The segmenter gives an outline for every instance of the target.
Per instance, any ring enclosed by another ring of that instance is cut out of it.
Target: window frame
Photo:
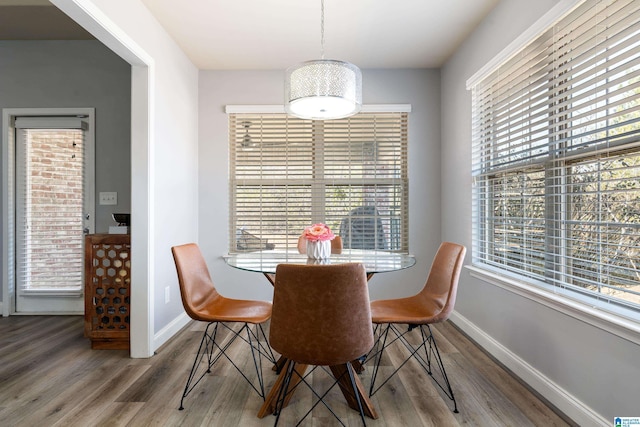
[[[474,197],[472,212],[474,227],[473,240],[474,248],[472,265],[467,267],[473,276],[550,307],[640,344],[640,309],[627,307],[624,302],[614,303],[601,300],[590,295],[586,295],[576,288],[568,287],[559,287],[553,284],[554,276],[551,284],[544,281],[550,273],[548,269],[543,267],[544,277],[538,278],[509,271],[478,257],[477,243],[482,235],[490,232],[483,220],[494,202],[490,196],[482,199],[484,204],[476,198],[481,185],[480,179],[476,177],[478,171],[473,169],[474,183],[473,187]],[[557,22],[587,0],[565,0],[552,9],[527,31],[467,81],[467,89],[471,89],[505,63]],[[545,198],[567,198],[569,193],[563,190],[558,192],[550,191],[558,183],[565,189],[572,184],[568,183],[570,166],[589,158],[597,148],[559,160],[553,153],[549,153],[528,164],[529,167],[540,167],[545,171],[551,165],[550,170],[555,171],[556,175],[548,174],[545,179]],[[545,221],[568,221],[570,213],[566,210],[562,211],[557,206],[568,205],[565,201],[559,204],[550,204],[552,208],[545,211]],[[545,259],[545,263],[557,263],[557,258],[564,259],[562,251],[551,255],[551,259]],[[608,149],[613,153],[624,150],[624,141],[618,147],[609,145]],[[545,239],[555,238],[548,228],[559,229],[545,225]],[[504,167],[502,171],[498,167],[493,173],[498,174],[509,168]],[[636,144],[635,153],[640,155],[640,147]],[[477,113],[473,104],[472,121]],[[547,241],[544,248],[555,243]],[[559,134],[555,138],[560,139],[567,137]],[[554,236],[560,240],[563,236]],[[486,243],[492,239],[483,239]]]
[[[237,252],[243,250],[271,249],[274,245],[266,238],[248,230],[241,230],[242,236],[238,236],[237,208],[237,183],[234,175],[237,150],[233,145],[238,132],[237,125],[232,125],[232,119],[236,120],[244,114],[252,115],[283,115],[282,120],[301,120],[286,116],[282,105],[263,106],[230,105],[226,107],[226,112],[229,116],[229,142],[230,146],[229,167],[229,252]],[[364,105],[360,114],[370,115],[378,113],[387,114],[401,113],[398,117],[403,118],[402,131],[399,135],[404,157],[400,179],[383,177],[363,178],[360,188],[361,196],[364,196],[365,187],[369,184],[373,186],[387,186],[392,189],[391,198],[398,191],[402,191],[401,198],[405,201],[402,209],[401,246],[392,251],[408,253],[408,161],[407,157],[408,145],[408,114],[411,110],[410,104]],[[327,188],[354,185],[354,178],[344,177],[333,177],[325,179],[324,172],[322,145],[312,142],[313,180],[300,180],[300,185],[307,185],[315,197],[325,197]],[[306,120],[301,122],[305,123],[313,129],[311,133],[313,141],[323,140],[323,129],[331,123],[349,120],[349,118],[333,121],[319,121]],[[326,204],[316,202],[312,207],[312,222],[318,222],[327,217],[324,211]],[[295,250],[289,230],[284,239],[286,243],[279,241],[276,249]],[[243,179],[244,184],[260,185],[261,178],[253,180]],[[283,187],[287,183],[295,185],[296,179],[284,180],[280,183]],[[240,249],[238,241],[247,242],[251,240],[246,249]],[[301,233],[303,226],[301,225],[294,230]],[[272,179],[273,184],[278,184],[279,179]],[[376,212],[376,218],[387,218],[386,214],[378,217]],[[333,229],[334,233],[339,234],[339,230]],[[391,233],[387,240],[392,239]]]

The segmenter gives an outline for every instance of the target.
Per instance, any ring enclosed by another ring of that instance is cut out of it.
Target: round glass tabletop
[[[308,258],[306,254],[300,254],[294,249],[289,251],[285,250],[268,250],[228,254],[223,257],[228,265],[244,270],[272,274],[276,272],[277,265],[282,263],[299,264],[331,264],[350,263],[354,262],[363,264],[368,274],[388,272],[409,268],[415,264],[415,259],[413,255],[374,250],[344,249],[341,254],[332,254],[329,260],[313,260]]]

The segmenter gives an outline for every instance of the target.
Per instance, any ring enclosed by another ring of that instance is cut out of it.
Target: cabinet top
[[[130,234],[112,234],[102,233],[100,234],[87,234],[85,238],[87,242],[94,244],[98,243],[102,243],[125,244],[130,243]]]

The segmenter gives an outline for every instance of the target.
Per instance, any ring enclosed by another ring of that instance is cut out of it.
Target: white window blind
[[[230,145],[230,252],[270,248],[284,249],[296,247],[298,237],[306,226],[322,221],[343,238],[343,247],[408,251],[407,112],[388,113],[362,113],[346,119],[327,121],[308,121],[277,113],[233,113],[229,115]]]
[[[83,216],[84,142],[83,121],[77,118],[26,118],[16,118],[14,128],[18,129],[17,151],[21,174],[17,178],[18,210],[16,218],[16,239],[17,249],[16,266],[17,280],[21,292],[81,291],[83,285],[84,253]]]
[[[474,262],[514,273],[535,283],[543,283],[603,300],[613,310],[621,305],[640,310],[640,2],[631,0],[605,1],[588,0],[581,4],[492,73],[472,86],[473,117],[474,235]]]

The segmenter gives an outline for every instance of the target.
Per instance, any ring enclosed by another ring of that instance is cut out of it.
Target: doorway
[[[96,37],[104,45],[131,65],[131,103],[131,130],[130,134],[131,154],[131,170],[137,171],[131,182],[131,204],[132,224],[139,224],[131,231],[132,251],[132,298],[135,308],[131,314],[131,356],[139,358],[151,357],[156,347],[154,331],[153,291],[155,260],[153,250],[155,242],[153,216],[153,169],[152,130],[155,126],[152,91],[155,86],[153,67],[156,60],[144,50],[117,23],[121,17],[129,18],[130,14],[127,9],[117,8],[106,12],[92,2],[83,0],[49,0],[52,4]],[[14,284],[7,273],[6,265],[12,262],[9,258],[13,252],[5,249],[14,243],[3,237],[2,248],[2,286],[3,290],[2,309],[3,315],[10,315],[10,300],[5,296],[13,294]],[[2,157],[3,202],[7,200],[4,184],[8,179],[6,156]],[[3,219],[10,208],[7,203],[2,203]],[[5,220],[2,225],[4,237],[10,224]],[[6,138],[7,132],[3,132],[3,153],[6,152]]]
[[[94,109],[56,109],[36,110],[22,109],[10,113],[9,119],[13,157],[13,183],[11,201],[15,208],[8,214],[14,216],[9,234],[13,247],[13,267],[10,273],[15,290],[10,296],[12,303],[12,312],[18,314],[82,314],[84,310],[84,235],[94,231],[95,182]]]

